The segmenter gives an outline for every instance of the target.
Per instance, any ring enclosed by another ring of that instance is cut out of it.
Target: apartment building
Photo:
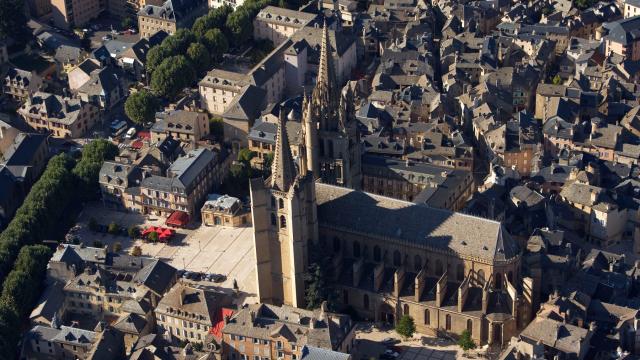
[[[11,67],[7,72],[3,84],[3,93],[9,95],[14,99],[20,101],[25,101],[32,95],[41,89],[43,85],[43,81],[41,77],[33,71],[28,71],[13,67]]]
[[[80,99],[61,96],[43,92],[37,92],[26,101],[18,110],[18,114],[22,116],[28,124],[36,130],[49,132],[53,137],[60,138],[78,138],[84,135],[98,120],[100,116],[97,107]]]
[[[178,29],[189,28],[195,20],[197,18],[205,14],[207,9],[207,0],[166,0],[162,5],[157,5],[148,3],[142,7],[138,13],[138,25],[141,37],[147,38],[159,31],[164,31],[170,35],[174,34]]]
[[[628,18],[633,17],[640,15],[640,1],[638,0],[626,0],[624,1],[623,10],[624,18]]]
[[[249,209],[243,205],[240,199],[228,195],[210,194],[201,211],[201,215],[202,223],[206,226],[220,226],[237,227],[246,226],[251,224],[251,214]]]
[[[144,178],[141,183],[139,199],[143,214],[153,214],[161,216],[170,216],[174,211],[186,212],[192,220],[199,215],[201,207],[214,184],[220,184],[222,180],[222,171],[218,165],[218,156],[210,150],[205,148],[189,151],[185,156],[177,159],[169,168],[166,176],[153,175]]]
[[[636,16],[630,17],[616,21],[603,24],[605,36],[603,37],[604,43],[605,54],[609,55],[613,53],[623,56],[627,60],[632,61],[636,61],[640,60],[640,34],[638,30],[640,27],[640,15]]]
[[[59,327],[34,326],[25,336],[26,343],[22,350],[21,359],[33,359],[62,360],[68,359],[87,360],[101,358],[110,359],[123,358],[125,354],[123,339],[119,332],[110,327],[106,327],[99,329],[87,330],[63,325]]]
[[[268,6],[259,12],[253,22],[254,26],[254,38],[270,40],[274,44],[280,44],[300,29],[308,25],[316,19],[317,15],[309,13],[272,6]]]
[[[290,360],[303,359],[306,352],[305,345],[326,350],[337,357],[341,351],[347,353],[353,348],[355,341],[354,325],[349,316],[327,312],[326,303],[318,310],[308,310],[292,307],[287,305],[279,306],[267,304],[255,304],[247,306],[229,319],[222,331],[222,359],[277,359]]]
[[[182,282],[177,282],[161,300],[155,310],[158,332],[169,334],[177,339],[194,343],[203,343],[214,327],[222,325],[223,321],[222,313],[224,307],[232,306],[232,300],[230,296],[223,293],[192,286]]]
[[[160,112],[156,114],[156,121],[150,130],[152,143],[157,143],[162,141],[168,136],[186,143],[193,143],[210,134],[208,114],[201,112],[197,112],[182,110],[174,110],[172,111]]]
[[[267,157],[272,156],[275,150],[276,143],[275,139],[277,130],[277,124],[263,119],[259,119],[248,133],[248,149],[254,152],[256,155],[252,160],[252,166],[256,168],[262,168]],[[300,136],[301,126],[299,119],[296,120],[294,116],[290,112],[288,121],[286,122],[287,134],[289,138],[289,143],[292,155],[297,158],[300,153],[301,142],[302,140]]]
[[[99,16],[102,12],[106,10],[107,5],[106,1],[100,0],[51,0],[52,17],[54,25],[61,28],[70,29],[76,27],[81,27]]]

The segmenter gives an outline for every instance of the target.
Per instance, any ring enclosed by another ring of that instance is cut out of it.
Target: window
[[[283,199],[279,199],[278,201],[279,209],[283,209],[284,207],[284,203]]]
[[[495,278],[495,288],[497,289],[501,289],[502,287],[502,277],[501,273],[497,272]]]
[[[275,197],[271,196],[271,207],[274,208],[276,207],[276,201]]]
[[[451,315],[449,314],[447,314],[445,318],[445,329],[448,331],[452,330],[451,329]]]
[[[280,218],[280,228],[286,228],[286,219],[284,215],[281,215]]]
[[[409,308],[408,304],[404,304],[403,307],[403,315],[409,315]]]
[[[369,297],[366,293],[363,298],[363,308],[366,310],[370,309],[369,308]]]
[[[353,243],[353,256],[357,258],[360,257],[360,246],[359,242],[355,241]]]
[[[425,309],[424,312],[424,323],[425,325],[429,325],[430,323],[430,314],[429,309]]]
[[[463,281],[464,279],[465,274],[464,273],[464,265],[462,264],[458,264],[457,267],[457,280],[459,281]]]
[[[380,247],[376,245],[375,247],[374,245],[374,251],[373,249],[374,257],[374,261],[378,262],[381,261],[381,252]]]
[[[414,269],[417,273],[418,272],[422,269],[422,260],[420,256],[419,255],[415,255],[414,258]]]
[[[471,336],[473,333],[473,321],[470,319],[467,320],[467,324],[466,326],[469,333]]]
[[[477,273],[477,279],[478,285],[483,286],[485,282],[485,274],[483,270],[481,268]]]
[[[272,213],[271,216],[271,225],[273,226],[277,226],[277,220],[276,215]]]
[[[393,262],[394,266],[401,266],[401,255],[399,251],[395,249],[393,257]]]
[[[439,260],[436,260],[436,267],[435,272],[436,270],[436,276],[440,276],[444,273],[443,269],[443,265],[441,260],[437,259]]]

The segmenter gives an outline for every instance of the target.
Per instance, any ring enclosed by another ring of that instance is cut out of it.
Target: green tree
[[[159,240],[159,236],[157,232],[153,231],[154,232],[150,232],[147,237],[149,241],[153,243],[157,243]]]
[[[220,117],[214,117],[216,116],[209,118],[210,133],[220,139],[223,137],[224,129],[224,123],[222,118]]]
[[[112,222],[108,225],[108,229],[107,230],[109,234],[113,235],[117,235],[120,231],[120,226],[114,222]]]
[[[187,50],[187,57],[191,62],[193,66],[196,73],[201,74],[209,70],[210,64],[210,57],[211,57],[207,48],[205,45],[196,42],[191,44]]]
[[[562,83],[562,79],[559,74],[557,74],[553,77],[552,82],[555,85],[560,85]]]
[[[252,35],[253,30],[252,19],[252,15],[247,9],[243,7],[239,7],[238,9],[229,15],[225,24],[233,40],[236,44],[240,44],[244,43],[250,39]]]
[[[151,87],[156,94],[163,96],[171,100],[176,98],[183,88],[190,86],[195,79],[195,71],[184,55],[178,55],[166,59],[161,63],[153,74],[151,80]]]
[[[140,247],[141,246],[134,246],[131,251],[131,255],[134,256],[140,256],[142,255],[142,251]]]
[[[150,122],[154,120],[156,111],[157,111],[160,105],[158,99],[152,94],[145,90],[143,90],[132,94],[128,97],[125,103],[125,113],[135,124],[142,124],[146,122]]]
[[[129,16],[127,16],[123,18],[121,22],[121,27],[124,29],[131,29],[135,27],[136,26],[136,22]]]
[[[469,330],[465,329],[461,334],[461,335],[458,341],[458,344],[465,352],[471,349],[475,349],[476,345],[472,338],[470,333]]]
[[[334,290],[331,286],[331,271],[332,267],[330,255],[325,247],[318,244],[310,243],[309,258],[310,264],[304,276],[305,284],[305,298],[307,309],[316,309],[326,300],[330,308],[333,304]]]
[[[274,157],[274,153],[272,152],[268,152],[270,153],[265,154],[263,164],[263,173],[265,177],[267,177],[271,175],[271,170],[273,162]]]
[[[153,46],[149,51],[147,55],[146,62],[146,69],[149,74],[153,74],[157,67],[162,63],[165,58],[172,56],[171,51],[167,48],[161,45]]]
[[[128,235],[131,239],[135,239],[140,235],[140,231],[139,227],[135,226],[130,226],[127,231]]]
[[[113,159],[118,153],[118,148],[112,143],[104,139],[99,139],[91,142],[84,147],[82,153],[82,157],[73,170],[73,173],[76,177],[78,181],[78,195],[80,200],[93,200],[97,199],[100,193],[98,179],[98,175],[104,161]]]
[[[210,29],[203,35],[202,41],[209,51],[211,56],[215,62],[221,61],[224,54],[228,51],[229,45],[227,39],[224,35],[221,30],[217,29]]]
[[[395,328],[396,332],[404,338],[411,338],[415,332],[416,328],[415,325],[414,320],[411,316],[407,315],[403,315],[400,319],[398,323]]]
[[[196,41],[194,34],[188,29],[178,29],[174,35],[165,38],[162,43],[161,46],[167,49],[171,57],[172,56],[185,54],[190,44]]]
[[[247,148],[242,148],[238,153],[238,155],[237,160],[247,165],[250,165],[250,161],[256,156],[256,152],[252,151]]]
[[[113,246],[113,251],[116,253],[120,253],[118,252],[122,251],[122,244],[119,242],[115,242]]]

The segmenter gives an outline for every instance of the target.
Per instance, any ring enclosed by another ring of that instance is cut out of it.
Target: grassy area
[[[28,71],[35,71],[39,73],[47,69],[52,64],[39,55],[33,54],[24,54],[11,59],[12,63],[19,68]]]

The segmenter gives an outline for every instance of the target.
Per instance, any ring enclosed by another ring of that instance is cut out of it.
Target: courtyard
[[[255,258],[252,231],[251,227],[232,228],[226,227],[210,227],[202,226],[185,229],[175,229],[175,234],[168,243],[153,243],[138,239],[133,240],[127,236],[94,232],[88,229],[88,224],[91,218],[103,226],[113,222],[124,228],[135,226],[142,228],[150,226],[165,226],[164,219],[157,216],[149,216],[106,209],[99,203],[93,203],[86,206],[79,218],[77,234],[81,242],[87,246],[93,246],[96,241],[113,249],[114,244],[120,243],[123,252],[129,253],[135,246],[139,246],[142,251],[142,256],[146,256],[161,259],[178,269],[206,273],[213,273],[225,275],[226,281],[214,285],[230,290],[233,286],[233,281],[236,280],[244,302],[252,303],[257,301],[256,290]],[[200,281],[205,285],[213,284],[205,281]]]

